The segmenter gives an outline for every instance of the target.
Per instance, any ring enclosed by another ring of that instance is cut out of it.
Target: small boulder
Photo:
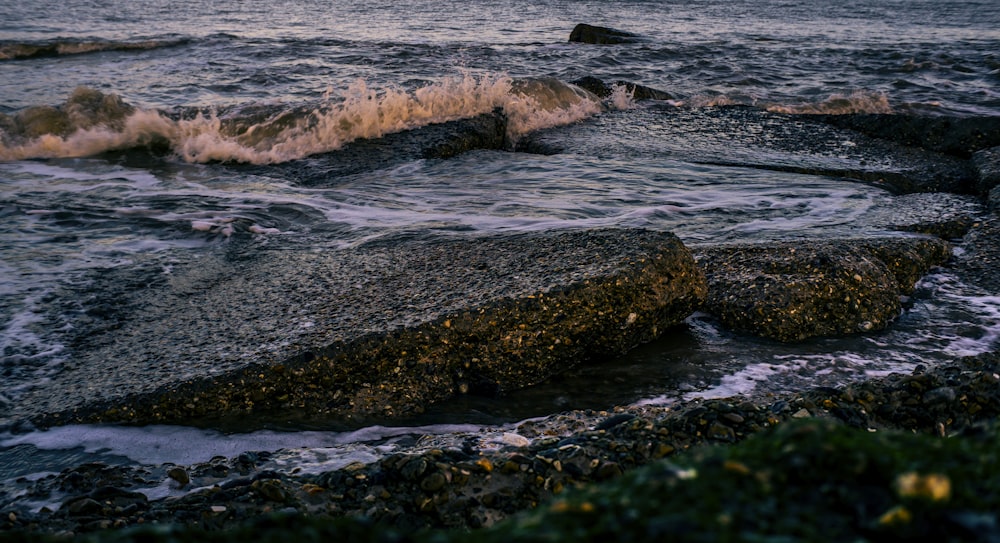
[[[615,44],[636,43],[638,37],[637,35],[627,32],[610,28],[580,23],[572,31],[569,38],[570,42],[593,44]]]
[[[709,294],[705,309],[731,328],[784,342],[798,341],[817,336],[837,336],[884,329],[900,312],[900,295],[912,291],[914,283],[934,265],[944,262],[950,254],[950,246],[944,241],[934,238],[888,238],[882,240],[818,242],[787,242],[759,245],[741,245],[717,247],[702,251],[697,257],[709,283]]]

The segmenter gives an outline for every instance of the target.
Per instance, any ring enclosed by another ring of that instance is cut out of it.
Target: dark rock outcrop
[[[629,82],[623,81],[618,81],[613,84],[625,87],[635,100],[672,100],[674,97],[666,92]],[[601,98],[607,98],[612,94],[613,88],[600,79],[592,76],[587,76],[570,82],[573,84],[591,92]]]
[[[498,108],[493,111],[468,118],[430,125],[402,132],[386,134],[378,138],[356,140],[335,151],[314,156],[301,160],[263,167],[259,166],[235,164],[228,167],[242,171],[272,175],[276,171],[302,185],[319,187],[338,184],[346,176],[388,167],[423,158],[449,158],[475,149],[506,150],[510,146],[507,137],[508,119],[502,109]]]
[[[630,111],[626,121],[607,116],[594,123],[579,123],[531,134],[518,141],[518,150],[548,154],[563,152],[600,156],[612,152],[632,156],[636,153],[663,156],[699,163],[855,179],[899,193],[945,192],[967,194],[974,192],[976,175],[968,160],[867,136],[855,131],[812,120],[813,115],[795,115],[772,112],[749,106],[682,107],[653,102],[647,107]],[[635,130],[636,124],[645,126],[644,130]]]
[[[949,268],[954,271],[963,282],[977,286],[993,296],[1000,295],[1000,232],[1000,222],[995,215],[988,220],[977,223],[964,238],[962,246],[963,250],[955,256],[954,262]],[[995,193],[1000,189],[994,189]]]
[[[726,246],[697,251],[696,256],[708,279],[709,295],[705,309],[731,328],[784,342],[798,341],[811,337],[841,335],[883,329],[900,313],[899,295],[911,292],[916,281],[932,267],[947,260],[951,252],[949,244],[936,238],[886,238],[869,240],[794,242]]]
[[[810,117],[823,122],[908,146],[915,147],[965,158],[980,150],[1000,146],[1000,117],[932,117],[889,114],[849,114],[845,115],[819,115]]]
[[[637,35],[627,32],[606,27],[596,26],[582,23],[575,26],[570,35],[569,40],[571,42],[593,44],[616,44],[635,43],[639,38]]]
[[[702,304],[706,293],[704,278],[688,250],[675,235],[641,230],[593,230],[498,236],[453,240],[397,240],[341,250],[245,248],[214,264],[210,258],[173,271],[170,281],[138,292],[120,291],[122,285],[142,283],[118,277],[94,296],[114,298],[119,305],[107,307],[114,324],[76,341],[72,369],[61,372],[47,388],[31,392],[14,410],[15,416],[45,424],[85,421],[182,422],[252,413],[262,421],[269,416],[370,420],[409,415],[447,397],[467,392],[496,393],[535,384],[580,362],[618,355],[679,323]]]
[[[988,196],[992,190],[1000,185],[1000,147],[995,147],[978,151],[972,155],[971,161],[976,172],[977,176],[977,187],[979,195]]]

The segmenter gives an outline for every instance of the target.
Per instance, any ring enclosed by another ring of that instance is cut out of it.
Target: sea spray
[[[355,140],[378,138],[387,134],[478,115],[502,106],[510,119],[509,136],[515,138],[536,130],[571,123],[600,112],[603,106],[595,96],[574,86],[549,78],[516,81],[503,75],[477,77],[468,74],[447,78],[409,92],[397,88],[373,89],[360,79],[341,92],[329,91],[321,104],[315,107],[298,107],[249,105],[246,109],[252,122],[237,109],[224,112],[202,111],[178,118],[159,111],[132,107],[114,95],[106,95],[91,89],[79,88],[60,109],[41,105],[0,120],[0,160],[91,156],[102,152],[135,148],[162,147],[191,163],[230,162],[273,164],[301,159],[312,155],[334,151]],[[615,101],[627,105],[624,96]]]

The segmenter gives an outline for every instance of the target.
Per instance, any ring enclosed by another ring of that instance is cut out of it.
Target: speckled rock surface
[[[640,230],[593,230],[456,239],[393,241],[346,249],[233,246],[229,255],[207,258],[173,270],[167,281],[149,283],[110,276],[94,292],[92,304],[104,297],[105,324],[93,323],[75,343],[74,364],[55,376],[49,386],[29,392],[7,419],[30,419],[45,425],[78,421],[168,422],[285,412],[357,419],[392,417],[418,411],[429,404],[466,391],[491,393],[532,385],[578,362],[620,354],[682,320],[702,304],[705,294],[704,278],[686,247],[672,234]]]
[[[977,185],[978,192],[984,195],[989,194],[992,190],[1000,185],[1000,147],[993,147],[993,148],[981,150],[972,155],[971,161],[976,171],[978,180]]]
[[[956,272],[963,281],[977,286],[989,294],[995,296],[1000,295],[1000,219],[995,215],[987,220],[977,223],[967,235],[950,268]]]
[[[705,310],[718,317],[727,327],[780,341],[797,341],[816,336],[832,336],[884,329],[900,312],[899,296],[910,292],[917,280],[933,266],[945,262],[951,253],[950,244],[935,238],[884,238],[879,239],[797,242],[727,246],[698,250],[696,256],[708,279],[709,295]]]

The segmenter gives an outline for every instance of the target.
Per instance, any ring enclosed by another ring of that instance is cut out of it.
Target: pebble
[[[167,472],[167,476],[171,479],[178,483],[179,487],[182,488],[190,483],[190,476],[184,468],[180,467],[174,467]]]

